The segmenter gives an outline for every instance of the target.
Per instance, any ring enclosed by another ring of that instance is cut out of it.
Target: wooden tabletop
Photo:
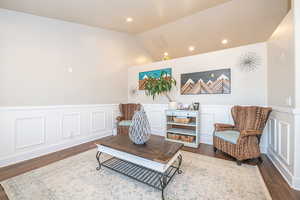
[[[97,144],[112,148],[121,151],[141,157],[147,159],[165,164],[183,147],[183,144],[167,141],[164,138],[164,137],[152,135],[151,136],[150,140],[144,145],[137,145],[132,142],[127,135],[119,135],[115,136],[110,136],[100,139],[101,140]]]

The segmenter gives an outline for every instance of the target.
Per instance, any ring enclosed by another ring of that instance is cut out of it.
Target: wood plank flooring
[[[1,181],[35,169],[48,165],[52,163],[66,158],[88,150],[95,148],[95,143],[100,142],[97,140],[70,148],[33,159],[16,164],[6,167],[0,168],[0,181]],[[274,200],[300,200],[300,191],[293,190],[285,181],[281,175],[275,167],[267,157],[268,156],[262,155],[263,162],[259,166],[260,171],[267,186],[273,199]],[[212,145],[200,144],[199,148],[196,149],[192,148],[184,147],[184,150],[205,155],[222,159],[231,160],[235,160],[230,157],[218,151],[215,155]],[[8,200],[8,199],[2,186],[0,184],[0,200]],[[253,161],[248,161],[245,163],[253,165],[256,163]]]

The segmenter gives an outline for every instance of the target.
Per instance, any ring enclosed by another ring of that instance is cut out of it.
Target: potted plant
[[[170,76],[165,72],[162,72],[159,78],[150,77],[146,79],[145,86],[145,92],[147,96],[152,96],[154,100],[157,95],[162,95],[166,96],[169,101],[169,109],[177,109],[177,104],[169,95],[169,93],[173,87],[174,86],[176,86],[176,80]]]

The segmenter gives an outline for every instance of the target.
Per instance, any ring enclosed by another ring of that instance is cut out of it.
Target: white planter
[[[172,110],[176,110],[177,108],[177,102],[169,102],[168,108]]]

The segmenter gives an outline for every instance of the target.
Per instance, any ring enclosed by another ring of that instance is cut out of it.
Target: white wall
[[[134,37],[130,35],[113,31],[47,18],[0,9],[0,102],[0,106],[15,106],[73,104],[116,103],[127,100],[127,67],[130,66],[149,62],[151,60],[147,53],[141,48]],[[71,67],[73,72],[68,72]]]
[[[300,76],[297,75],[297,67],[296,63],[297,59],[297,55],[295,55],[297,42],[295,40],[295,23],[294,10],[291,10],[281,23],[268,41],[268,77],[268,104],[274,109],[271,115],[269,124],[268,137],[269,144],[268,147],[268,155],[283,176],[291,186],[296,189],[300,189],[300,167],[299,144],[300,116],[300,112],[297,108],[297,83]],[[292,101],[288,102],[289,96]]]
[[[293,13],[291,10],[275,31],[270,38],[267,43],[268,49],[268,104],[275,106],[295,106],[295,70],[294,31],[294,22]]]
[[[300,4],[299,0],[293,0],[294,15],[295,25],[295,65],[296,89],[295,87],[296,93],[296,108],[299,109],[300,107]],[[300,138],[300,114],[295,117],[295,139],[294,144],[295,142],[295,174],[297,178],[294,182],[295,186],[296,184],[299,190],[300,190]]]
[[[255,105],[266,105],[267,101],[267,82],[266,78],[267,68],[267,58],[266,43],[259,43],[256,44],[218,51],[214,52],[176,59],[148,64],[147,65],[131,67],[128,70],[128,88],[129,90],[128,101],[132,102],[151,103],[167,103],[167,99],[164,97],[159,97],[153,101],[151,97],[145,96],[144,91],[139,91],[139,95],[131,95],[130,91],[138,86],[138,73],[140,72],[157,69],[171,67],[173,76],[177,81],[177,90],[172,91],[172,95],[177,100],[175,101],[189,104],[196,100],[201,104],[224,105],[244,104]],[[231,86],[232,94],[216,95],[180,95],[180,74],[185,73],[205,71],[208,70],[220,69],[223,68],[231,68],[231,75],[232,81]],[[238,65],[238,62],[241,56],[247,52],[256,52],[261,57],[262,63],[260,67],[255,72],[248,72],[242,71]]]
[[[300,108],[300,2],[296,0],[293,0],[294,15],[295,31],[295,56],[296,68],[295,66],[296,74],[295,72],[296,80],[296,107]]]

